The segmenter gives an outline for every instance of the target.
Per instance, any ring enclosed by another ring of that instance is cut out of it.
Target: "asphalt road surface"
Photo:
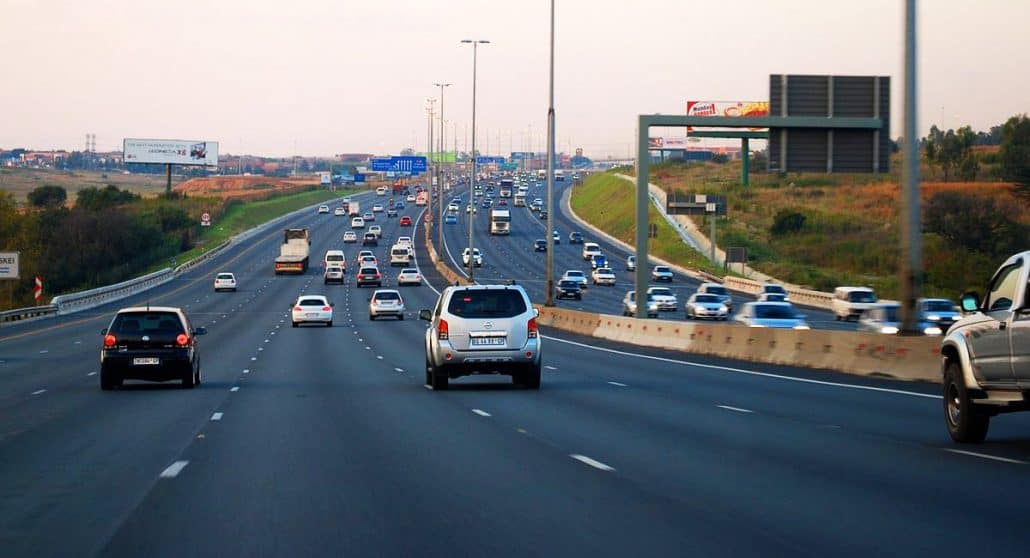
[[[465,377],[438,394],[423,387],[422,323],[416,310],[434,304],[441,281],[425,262],[419,234],[415,234],[419,262],[435,286],[405,287],[406,320],[367,320],[367,300],[372,290],[353,287],[353,257],[360,246],[340,242],[350,220],[310,211],[286,224],[311,227],[315,262],[327,249],[343,247],[349,259],[347,285],[322,285],[320,264],[303,276],[274,276],[271,265],[283,233],[278,228],[254,237],[146,295],[70,316],[0,329],[0,556],[820,556],[1026,555],[1030,448],[1030,414],[1007,415],[994,419],[988,444],[955,447],[944,430],[938,387],[708,358],[615,344],[544,329],[544,377],[539,392],[517,388],[505,377]],[[199,339],[204,382],[192,391],[168,384],[129,382],[124,389],[102,393],[97,381],[100,332],[118,307],[147,302],[182,306],[209,334]],[[327,293],[336,304],[335,327],[289,327],[288,307],[300,293]],[[213,293],[212,276],[223,269],[238,274],[239,293]],[[383,260],[393,237],[415,231],[380,216],[386,240],[376,250]]]

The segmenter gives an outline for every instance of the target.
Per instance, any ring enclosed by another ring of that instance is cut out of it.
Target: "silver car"
[[[707,282],[701,284],[698,288],[697,293],[702,294],[712,294],[718,296],[722,303],[727,306],[729,312],[733,312],[733,302],[728,290],[725,286],[715,283]]]
[[[632,290],[627,292],[622,301],[622,312],[623,316],[628,316],[632,317],[636,316],[637,307],[636,306],[636,292]],[[648,295],[647,300],[647,316],[650,318],[657,318],[659,312],[657,303],[652,297]]]
[[[517,285],[470,285],[447,287],[441,294],[434,309],[421,309],[418,318],[431,322],[425,333],[425,383],[435,390],[447,390],[449,379],[474,374],[503,374],[512,376],[512,382],[533,389],[539,389],[541,376],[541,340],[538,333],[536,317],[537,313],[524,289]]]
[[[742,305],[740,311],[734,316],[734,320],[741,324],[751,327],[792,329],[799,330],[806,330],[811,329],[804,320],[805,316],[797,313],[792,304],[785,302],[749,302]]]
[[[668,266],[656,265],[651,272],[652,280],[656,282],[661,281],[669,282],[673,281],[674,274]]]
[[[586,288],[588,285],[588,280],[587,276],[583,271],[577,270],[568,270],[561,276],[560,280],[570,280],[579,283],[581,288]]]
[[[676,311],[678,308],[678,299],[676,295],[670,288],[664,287],[649,287],[647,291],[649,299],[653,298],[658,306],[659,311]]]
[[[405,308],[403,300],[398,291],[390,289],[378,289],[372,295],[369,300],[369,319],[373,321],[378,318],[384,316],[395,316],[400,320],[404,320],[404,314]]]
[[[726,320],[728,316],[729,310],[717,295],[701,293],[695,293],[688,298],[685,307],[685,315],[686,319],[709,319]]]
[[[885,334],[898,334],[901,326],[900,309],[900,304],[894,303],[882,303],[865,310],[859,318],[857,330]],[[941,335],[943,331],[939,325],[928,321],[925,315],[921,314],[917,327],[925,335]]]

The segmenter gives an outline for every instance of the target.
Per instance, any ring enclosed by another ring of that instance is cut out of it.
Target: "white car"
[[[383,212],[385,207],[381,204],[377,203],[372,206],[372,211],[375,212]]]
[[[364,219],[361,217],[354,217],[351,221],[351,229],[365,229],[365,224]]]
[[[466,206],[466,211],[467,215],[469,213],[478,214],[478,208],[471,204],[470,204]]]
[[[347,212],[345,208],[341,207],[337,207],[334,211],[334,216],[346,216]]]
[[[416,197],[414,194],[410,194],[406,197],[406,201],[409,202],[414,202],[416,201]]]
[[[594,255],[601,255],[602,251],[600,247],[597,243],[589,242],[583,243],[582,254],[582,258],[586,261],[590,261]]]
[[[404,320],[404,303],[402,298],[397,290],[387,289],[377,289],[370,298],[369,305],[369,319],[373,320],[383,316],[395,316],[400,320]]]
[[[611,268],[607,267],[600,267],[595,269],[594,269],[591,275],[592,283],[595,285],[603,285],[614,286],[616,282],[616,276]]]
[[[422,277],[417,268],[403,268],[398,275],[397,280],[398,286],[411,285],[415,285],[422,286]]]
[[[407,236],[399,236],[394,244],[399,245],[406,246],[410,249],[412,246],[412,241],[411,237]]]
[[[378,267],[378,262],[376,257],[372,255],[366,255],[360,257],[358,263],[359,267]]]
[[[320,205],[317,210],[318,214],[327,214],[329,213],[329,209],[328,205]]]
[[[342,250],[327,250],[324,257],[323,263],[326,268],[334,266],[345,268],[346,262],[345,255]]]
[[[333,304],[328,301],[327,297],[320,295],[301,295],[292,306],[291,318],[293,327],[297,327],[302,323],[322,323],[331,328],[333,320]]]
[[[219,272],[214,279],[214,290],[217,292],[223,290],[230,290],[234,292],[237,290],[237,283],[234,274],[226,272]]]
[[[688,298],[688,300],[685,305],[685,319],[707,319],[726,320],[730,309],[724,304],[719,296],[714,294],[699,293],[695,293]]]
[[[668,266],[656,265],[653,269],[651,275],[653,281],[657,282],[659,281],[672,282],[674,275],[672,271]]]
[[[447,211],[450,213],[457,213],[460,211],[460,207],[458,204],[451,202],[447,207]]]
[[[473,248],[473,256],[475,267],[482,267],[483,262],[482,258],[482,254],[478,248]],[[467,268],[469,264],[469,250],[466,246],[463,251],[462,256],[462,264]]]
[[[659,311],[676,311],[678,308],[678,299],[674,292],[669,287],[649,287],[647,291],[648,297],[653,299],[658,307]]]
[[[586,288],[588,285],[588,279],[586,275],[583,271],[577,270],[567,270],[560,279],[560,281],[569,280],[577,282],[581,288]]]
[[[373,225],[369,227],[368,232],[373,234],[378,238],[376,239],[381,238],[382,234],[382,231],[381,226],[377,225]]]
[[[324,284],[335,283],[344,284],[344,269],[338,265],[327,266],[323,275]]]
[[[357,234],[352,231],[348,231],[343,234],[343,243],[357,243]]]

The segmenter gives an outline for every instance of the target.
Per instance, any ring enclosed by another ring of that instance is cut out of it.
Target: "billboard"
[[[688,149],[689,138],[684,137],[649,137],[649,149],[654,150],[684,150]]]
[[[218,162],[218,142],[195,140],[130,139],[123,139],[123,155],[125,163],[144,163],[217,166]]]
[[[769,102],[765,101],[687,101],[687,116],[761,117],[770,115]],[[711,130],[733,130],[733,128],[713,128]],[[688,131],[694,128],[688,127]]]

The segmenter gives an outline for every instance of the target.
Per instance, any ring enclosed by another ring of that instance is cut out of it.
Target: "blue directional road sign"
[[[372,170],[374,171],[418,173],[426,172],[427,168],[427,158],[423,156],[393,156],[387,159],[372,159]]]
[[[477,159],[477,164],[481,165],[486,164],[502,164],[506,161],[504,157],[480,156]]]
[[[354,182],[357,183],[365,183],[366,179],[365,175],[360,173],[354,175]]]

